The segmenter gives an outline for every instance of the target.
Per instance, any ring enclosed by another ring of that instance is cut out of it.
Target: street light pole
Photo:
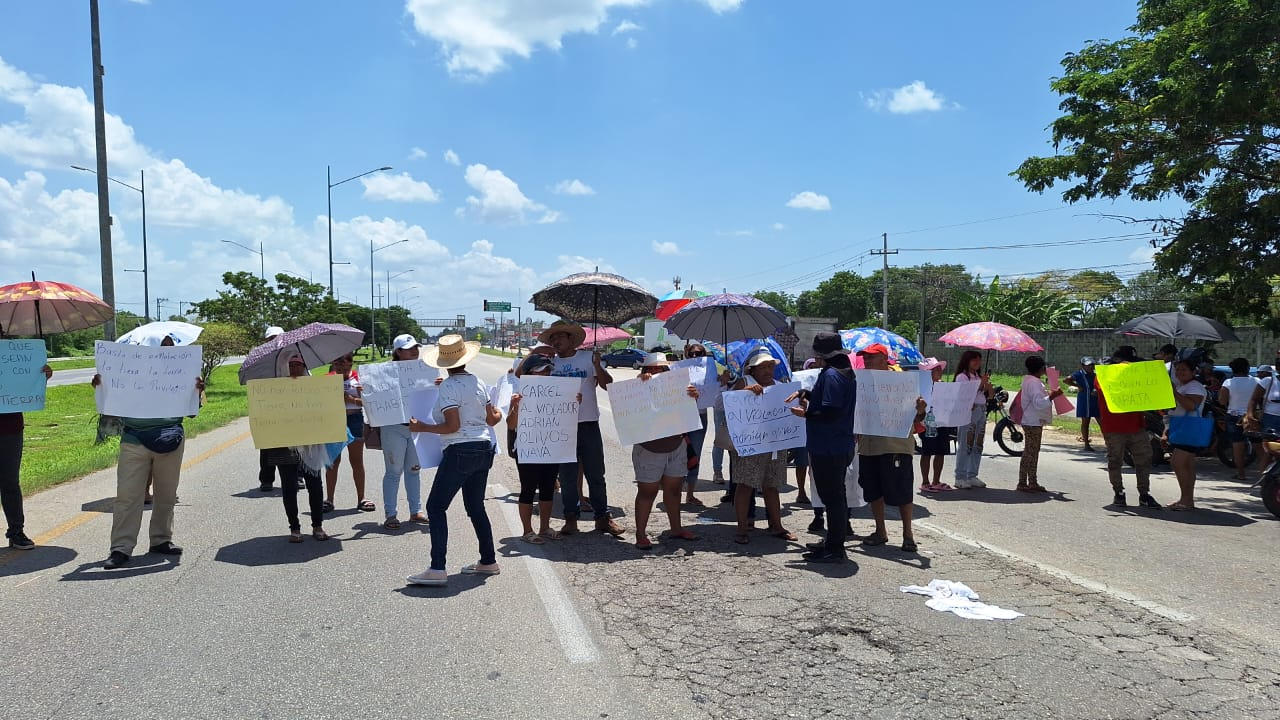
[[[328,244],[329,283],[328,287],[330,299],[334,297],[333,265],[338,264],[333,261],[333,241],[332,232],[333,228],[332,215],[332,189],[342,184],[376,172],[392,170],[392,166],[385,166],[353,176],[335,183],[331,181],[331,166],[326,165],[327,198]]]
[[[112,251],[111,221],[107,175],[107,155],[103,77],[106,69],[102,66],[98,0],[90,0],[92,76],[94,103],[95,147],[97,174],[97,195],[102,293],[102,299],[108,307],[115,309],[114,275]],[[104,324],[104,340],[111,341],[116,340],[116,326],[113,314]]]
[[[260,305],[260,318],[264,325],[266,321],[265,304],[265,292],[266,288],[265,277],[265,256],[262,242],[259,243],[259,249],[255,250],[252,248],[230,240],[223,239],[221,242],[234,245],[249,252],[259,255],[260,259],[260,279],[263,284],[264,296]]]
[[[370,238],[370,279],[371,317],[370,338],[373,351],[377,353],[376,334],[376,310],[374,268],[374,255],[376,252],[398,244],[408,242],[407,238],[384,245],[375,249],[373,239],[374,238]]]
[[[393,275],[387,270],[387,285],[386,292],[387,304],[388,332],[390,333],[392,315],[391,314],[392,299],[391,280],[414,271],[414,269],[409,269]]]
[[[143,267],[141,271],[144,277],[144,320],[148,319],[150,303],[149,294],[149,281],[146,214],[145,185],[145,171],[140,170],[140,186],[136,187],[107,175],[107,180],[118,184],[141,194],[142,208],[142,235]],[[71,168],[97,175],[96,171],[83,166],[71,165]],[[135,270],[126,270],[126,272],[138,272]]]

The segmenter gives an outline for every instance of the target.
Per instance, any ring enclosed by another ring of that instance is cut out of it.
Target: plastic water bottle
[[[924,420],[926,430],[925,431],[925,437],[930,438],[935,438],[938,434],[936,419],[931,407],[927,413]]]

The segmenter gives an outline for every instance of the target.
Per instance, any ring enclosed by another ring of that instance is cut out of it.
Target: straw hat
[[[427,347],[422,358],[426,364],[441,369],[449,369],[459,367],[464,365],[478,354],[481,346],[480,342],[474,341],[464,341],[462,336],[455,334],[441,336],[436,345]]]
[[[656,352],[646,354],[641,363],[641,368],[654,367],[670,367],[670,362],[666,353]]]
[[[581,346],[585,340],[586,336],[585,330],[581,325],[563,320],[557,320],[539,334],[537,339],[540,343],[544,343],[550,345],[550,338],[554,335],[560,333],[568,333],[574,348]]]

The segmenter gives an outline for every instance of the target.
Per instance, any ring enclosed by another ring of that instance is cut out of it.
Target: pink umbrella
[[[996,322],[978,322],[964,325],[954,329],[940,337],[939,341],[949,345],[970,347],[988,350],[1022,352],[1036,352],[1043,351],[1043,347],[1022,331],[1016,328]]]
[[[590,328],[585,328],[586,337],[580,348],[585,349],[591,348],[597,345],[604,345],[619,340],[624,340],[632,338],[633,336],[618,328],[609,326],[601,326],[597,331]]]

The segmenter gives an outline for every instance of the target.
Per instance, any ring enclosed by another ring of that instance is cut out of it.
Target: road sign
[[[484,300],[483,310],[487,312],[511,312],[512,306],[510,302],[490,301]]]

